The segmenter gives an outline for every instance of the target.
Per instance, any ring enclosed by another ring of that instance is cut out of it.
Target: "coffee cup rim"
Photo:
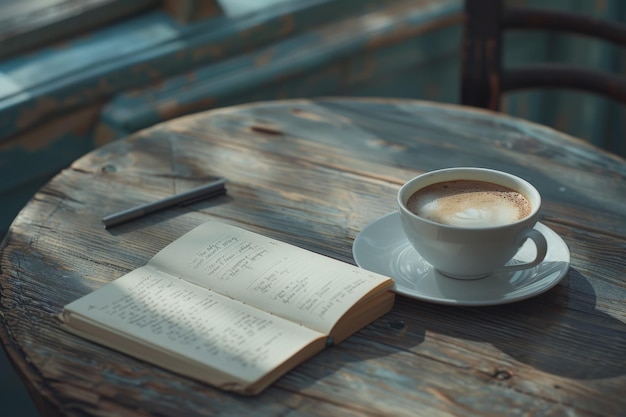
[[[429,171],[414,177],[405,182],[398,191],[397,196],[397,205],[406,215],[437,227],[452,230],[492,230],[501,229],[517,225],[528,221],[534,218],[535,222],[542,204],[541,196],[538,190],[531,183],[520,177],[503,171],[488,168],[474,167],[455,167]],[[531,213],[527,216],[517,221],[501,225],[485,226],[462,226],[439,223],[418,215],[409,210],[406,204],[411,195],[421,189],[430,185],[437,183],[456,180],[472,180],[489,182],[508,187],[523,194],[529,200],[531,207]],[[501,178],[505,178],[511,182],[504,181],[504,183],[479,176],[475,178],[458,175],[460,172],[487,175],[495,175]],[[417,187],[413,188],[420,181],[424,182]],[[425,179],[432,177],[432,181],[425,181]],[[513,182],[516,186],[510,186]]]

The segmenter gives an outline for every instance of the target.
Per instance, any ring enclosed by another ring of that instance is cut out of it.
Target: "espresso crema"
[[[518,192],[504,186],[488,182],[469,180],[457,180],[437,183],[421,189],[412,194],[407,202],[407,209],[419,216],[438,223],[464,227],[484,227],[508,224],[516,222],[530,215],[532,211],[531,204],[525,196]]]

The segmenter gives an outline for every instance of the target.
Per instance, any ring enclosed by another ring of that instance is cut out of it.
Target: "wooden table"
[[[17,217],[2,245],[0,285],[0,339],[44,415],[99,416],[317,415],[406,416],[548,415],[617,416],[626,412],[626,161],[550,129],[507,116],[456,106],[404,100],[323,99],[264,103],[221,109],[170,121],[101,148],[81,158],[43,187]],[[525,301],[490,307],[457,307],[434,304],[399,296],[393,311],[352,337],[296,368],[258,397],[247,398],[225,393],[67,334],[59,328],[56,316],[64,305],[145,263],[158,249],[209,218],[231,223],[352,263],[352,240],[365,225],[395,209],[395,195],[402,182],[426,170],[467,165],[495,168],[514,173],[534,183],[544,197],[541,222],[559,234],[571,249],[571,266],[565,278],[550,291]],[[216,174],[228,180],[228,196],[162,212],[106,231],[101,224],[102,216],[197,186]]]

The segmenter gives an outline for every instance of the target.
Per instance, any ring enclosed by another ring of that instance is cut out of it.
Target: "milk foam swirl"
[[[439,223],[465,227],[478,227],[493,226],[513,223],[526,217],[531,213],[531,207],[529,201],[521,194],[509,188],[495,184],[479,181],[460,180],[438,183],[419,190],[410,197],[407,203],[408,209],[420,216]]]

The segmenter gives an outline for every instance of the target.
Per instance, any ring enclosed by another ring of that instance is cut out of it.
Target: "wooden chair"
[[[626,47],[626,26],[615,21],[604,20],[569,12],[553,11],[541,9],[522,9],[502,6],[503,0],[465,0],[465,18],[462,51],[461,104],[498,110],[501,94],[508,91],[535,88],[558,88],[584,90],[605,96],[626,104],[626,76],[608,72],[563,64],[554,63],[529,65],[522,68],[504,69],[502,65],[503,32],[507,30],[530,29],[562,31],[595,37]]]

